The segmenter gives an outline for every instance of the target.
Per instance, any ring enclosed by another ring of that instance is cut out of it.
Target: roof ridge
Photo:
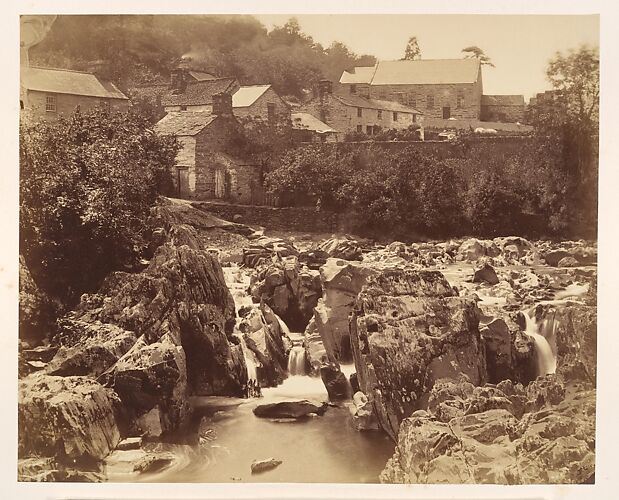
[[[93,72],[78,70],[63,68],[50,67],[42,66],[36,66],[30,65],[23,68],[26,69],[38,69],[55,71],[74,72],[72,73],[88,74],[96,77],[96,76]]]

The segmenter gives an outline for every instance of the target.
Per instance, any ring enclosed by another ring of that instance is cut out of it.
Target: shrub
[[[145,247],[146,219],[158,193],[171,188],[170,170],[178,150],[175,139],[158,136],[148,129],[145,119],[131,113],[109,113],[101,108],[87,114],[77,112],[67,119],[61,118],[55,122],[20,126],[20,247],[35,280],[41,288],[67,302],[75,300],[81,293],[94,289],[109,271],[134,263]]]

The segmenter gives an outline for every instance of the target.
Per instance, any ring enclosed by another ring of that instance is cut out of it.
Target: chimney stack
[[[227,93],[219,93],[213,95],[212,100],[213,111],[212,112],[213,115],[226,116],[232,116],[232,95]]]
[[[180,94],[184,92],[186,88],[187,82],[187,69],[179,67],[171,71],[170,88],[174,94]]]
[[[321,98],[325,95],[328,94],[332,94],[333,90],[333,86],[332,81],[324,79],[319,81],[319,94]]]

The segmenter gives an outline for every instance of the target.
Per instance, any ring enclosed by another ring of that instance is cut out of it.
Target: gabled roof
[[[162,98],[162,104],[165,106],[190,105],[207,105],[212,104],[212,96],[219,93],[230,93],[234,87],[236,82],[236,78],[217,78],[219,79],[190,82],[187,83],[183,93],[175,94],[174,89],[169,89]]]
[[[22,67],[20,78],[21,84],[25,89],[44,92],[66,94],[127,100],[129,98],[121,92],[113,83],[101,80],[91,73],[62,69],[34,67]]]
[[[365,83],[370,83],[374,74],[376,66],[372,66],[368,67],[357,67],[353,68],[350,72],[344,71],[340,79],[340,83],[352,84]]]
[[[363,108],[376,109],[390,111],[423,115],[423,113],[416,109],[399,103],[395,101],[390,101],[367,98],[356,95],[349,95],[343,96],[337,95],[333,95],[333,97],[348,106]]]
[[[510,106],[524,106],[524,95],[481,95],[481,105],[487,105]]]
[[[241,86],[232,97],[232,108],[246,107],[250,106],[272,86],[270,85],[254,85],[252,86]]]
[[[394,61],[379,61],[371,74],[368,68],[356,67],[354,71],[356,81],[351,81],[351,73],[344,71],[339,83],[369,83],[373,85],[404,84],[440,84],[463,83],[475,83],[478,78],[480,63],[478,59],[436,59],[434,60],[420,60],[410,61],[406,60]]]
[[[184,111],[178,112],[170,112],[157,123],[154,127],[154,131],[160,134],[166,134],[180,136],[192,136],[197,134],[214,121],[217,116],[205,111],[196,112]]]
[[[292,127],[293,129],[314,131],[318,133],[335,133],[337,131],[309,113],[291,113]]]
[[[217,77],[209,73],[191,70],[187,72],[193,79],[197,81],[201,81],[212,80],[217,79]]]

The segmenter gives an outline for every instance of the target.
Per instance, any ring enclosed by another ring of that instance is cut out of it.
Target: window
[[[268,121],[275,121],[276,115],[276,108],[275,103],[267,103],[267,107]]]
[[[464,106],[464,94],[461,92],[459,92],[457,96],[457,108],[463,108]]]
[[[408,106],[415,108],[416,108],[417,105],[416,100],[416,96],[413,94],[409,94],[408,97]]]
[[[357,108],[357,117],[362,117],[362,108],[358,107],[360,108]]]
[[[358,133],[362,133],[363,131],[363,126],[361,125],[357,125],[357,131]]]
[[[380,90],[379,93],[379,98],[383,100],[387,99],[387,94],[385,90]]]
[[[23,110],[24,108],[24,104],[23,100],[20,100],[20,109]]]
[[[356,86],[355,84],[351,84],[350,89],[350,93],[352,94],[356,94]]]
[[[398,114],[397,112],[393,112],[393,120],[394,122],[398,121]]]
[[[180,105],[180,109],[181,111],[185,111],[187,110],[187,106],[185,105]]]
[[[46,112],[56,112],[57,110],[57,103],[56,96],[54,95],[47,95],[46,98]]]
[[[369,125],[366,127],[366,131],[367,135],[372,135],[373,131],[373,127]]]
[[[405,94],[402,92],[396,92],[394,93],[395,101],[396,99],[399,103],[404,104],[405,100]]]
[[[380,120],[382,119],[382,110],[378,110],[377,113],[377,119]]]
[[[413,123],[416,123],[417,121],[417,114],[413,114],[413,120],[412,118]]]
[[[427,109],[433,109],[434,107],[434,96],[432,95],[427,95],[426,105]]]

